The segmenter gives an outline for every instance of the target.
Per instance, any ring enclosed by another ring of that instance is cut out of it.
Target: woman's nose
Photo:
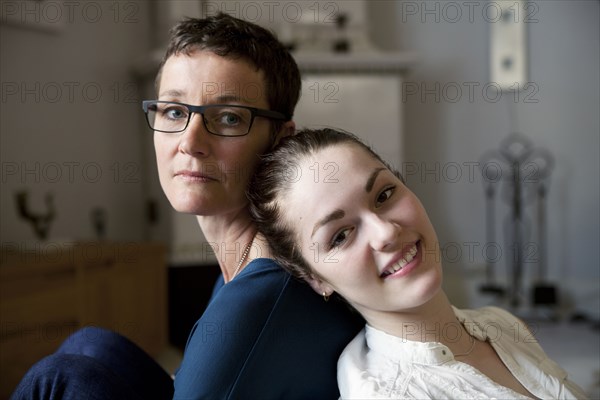
[[[377,251],[385,251],[391,248],[393,249],[398,237],[399,226],[392,221],[374,213],[369,219],[368,223],[369,225],[369,230],[370,244],[373,249]]]
[[[195,113],[191,115],[190,120],[185,130],[181,133],[179,147],[180,151],[190,154],[205,154],[208,150],[208,141],[211,135],[206,129],[203,122],[202,117],[200,114]]]

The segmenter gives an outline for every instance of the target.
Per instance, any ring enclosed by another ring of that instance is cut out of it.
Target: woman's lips
[[[405,249],[401,257],[390,265],[385,268],[380,275],[384,279],[392,275],[403,276],[407,274],[418,265],[418,259],[419,247],[420,241],[417,242]]]
[[[181,170],[183,171],[178,171],[174,176],[182,179],[186,181],[197,182],[203,182],[216,181],[218,180],[214,178],[205,174],[198,172],[186,170]]]

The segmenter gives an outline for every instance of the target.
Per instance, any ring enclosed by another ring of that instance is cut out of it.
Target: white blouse
[[[438,342],[416,342],[393,336],[367,325],[344,350],[338,362],[338,383],[342,399],[525,399],[528,398],[506,387],[499,385],[470,365],[456,360],[448,347]],[[586,398],[585,392],[568,379],[567,373],[554,362],[548,358],[524,323],[506,311],[495,307],[486,307],[478,310],[454,310],[457,317],[471,335],[480,340],[489,342],[505,365],[522,385],[536,397],[544,399],[579,399]],[[446,338],[459,333],[457,327],[447,327]]]

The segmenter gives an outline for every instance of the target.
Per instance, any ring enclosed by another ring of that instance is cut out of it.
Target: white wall
[[[429,211],[443,245],[464,250],[460,258],[446,263],[447,279],[454,293],[461,293],[458,303],[477,302],[464,287],[463,277],[470,277],[472,289],[481,282],[483,257],[477,247],[472,259],[468,253],[468,244],[485,242],[483,185],[478,177],[471,180],[466,163],[477,162],[484,151],[495,148],[513,128],[523,132],[538,146],[551,150],[556,160],[549,196],[549,267],[551,280],[559,283],[567,302],[598,317],[600,307],[599,272],[599,129],[599,3],[595,1],[561,1],[533,1],[523,15],[535,20],[528,23],[530,89],[521,92],[521,98],[491,102],[480,89],[490,81],[488,59],[488,24],[481,12],[488,2],[390,1],[365,1],[371,37],[381,48],[416,51],[421,59],[405,80],[405,87],[418,92],[404,98],[405,132],[404,147],[405,167],[417,167],[417,173],[408,174],[407,179]],[[95,8],[75,8],[62,28],[52,33],[0,24],[0,79],[3,86],[0,113],[0,155],[1,159],[0,230],[2,243],[25,243],[33,239],[31,228],[16,217],[13,194],[24,187],[34,196],[32,207],[42,209],[41,195],[49,191],[54,192],[58,215],[51,230],[51,238],[93,239],[93,232],[88,216],[92,207],[101,206],[108,210],[108,238],[116,240],[137,240],[148,237],[144,222],[143,187],[154,174],[144,172],[144,154],[140,137],[144,132],[141,109],[128,70],[154,47],[153,41],[165,38],[153,23],[150,7],[146,2],[89,2],[101,7],[101,16],[94,15]],[[446,168],[457,165],[464,166],[457,181]],[[465,89],[459,98],[443,89],[455,86]],[[199,235],[194,223],[189,224],[190,235]],[[468,85],[474,86],[473,99],[469,98]],[[438,166],[440,172],[421,174]],[[93,90],[99,86],[103,92],[99,97]],[[511,125],[509,109],[513,110],[515,118]],[[332,10],[321,5],[321,13]],[[62,177],[56,179],[57,164]],[[57,98],[56,86],[63,90]],[[536,103],[525,102],[526,95]],[[463,14],[457,17],[456,6]],[[211,2],[218,5],[233,2]]]
[[[528,21],[529,86],[518,99],[508,96],[497,102],[491,101],[495,92],[485,93],[481,89],[490,82],[488,57],[489,23],[494,19],[482,14],[490,2],[462,2],[412,1],[369,1],[371,38],[381,47],[416,51],[421,59],[406,80],[405,86],[417,94],[405,96],[405,150],[407,166],[419,171],[408,176],[408,181],[425,204],[437,229],[441,244],[450,250],[463,249],[462,256],[447,254],[456,262],[446,262],[445,267],[459,304],[482,301],[466,295],[465,286],[454,271],[462,270],[461,279],[477,277],[479,285],[483,276],[479,265],[484,263],[480,245],[471,258],[468,249],[485,242],[483,185],[479,176],[471,182],[467,162],[478,162],[484,151],[496,148],[513,129],[527,135],[537,147],[546,148],[555,156],[556,164],[552,175],[548,203],[548,247],[549,279],[560,286],[566,306],[576,301],[576,308],[598,317],[600,308],[599,205],[600,100],[599,63],[599,3],[595,1],[531,1],[521,16]],[[505,256],[502,261],[501,279],[506,276],[505,266],[508,261]],[[462,176],[456,180],[456,164],[462,166]],[[457,86],[464,89],[460,97],[451,88]],[[440,172],[420,174],[428,170],[434,170],[437,164]],[[529,277],[534,264],[525,265]],[[469,87],[474,87],[473,96],[469,96]],[[512,124],[509,109],[515,114]]]
[[[48,192],[54,193],[57,215],[51,227],[49,239],[94,239],[89,213],[93,207],[105,207],[108,217],[107,238],[115,240],[139,240],[143,238],[144,206],[142,196],[144,177],[140,139],[143,116],[135,83],[130,69],[135,60],[148,52],[151,47],[149,7],[146,2],[69,2],[70,6],[48,1],[46,7],[31,2],[3,2],[0,30],[0,68],[2,91],[0,124],[1,134],[1,186],[0,229],[2,244],[24,246],[35,238],[31,227],[17,217],[14,195],[16,191],[25,189],[30,192],[32,210],[38,212],[46,210],[42,197]],[[9,20],[17,23],[30,22],[23,26],[3,23]]]

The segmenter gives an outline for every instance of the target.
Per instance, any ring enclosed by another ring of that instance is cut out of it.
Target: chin
[[[198,215],[204,209],[205,209],[209,199],[201,193],[194,192],[193,190],[183,189],[185,190],[179,190],[165,191],[166,196],[173,209],[178,212],[188,214],[194,214]]]
[[[177,204],[173,204],[171,201],[171,206],[176,213],[195,215],[199,215],[197,209],[192,207],[184,206]]]
[[[173,197],[167,196],[172,208],[179,213],[187,214],[202,215],[204,210],[205,213],[204,207],[199,207],[198,205],[206,202],[194,197],[186,196],[185,194],[181,194]]]
[[[438,295],[439,295],[442,290],[442,278],[441,273],[436,274],[429,279],[420,287],[421,299],[423,299],[423,304],[427,303],[433,299]]]

